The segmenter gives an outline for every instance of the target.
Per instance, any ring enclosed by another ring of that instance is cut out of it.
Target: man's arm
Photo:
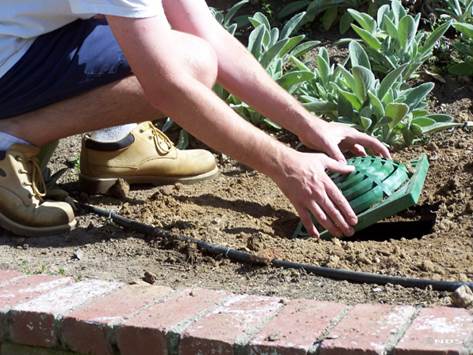
[[[108,21],[134,72],[141,84],[148,101],[162,112],[172,117],[180,125],[213,148],[225,153],[271,177],[291,201],[297,210],[310,234],[314,235],[318,234],[310,218],[309,211],[318,219],[320,223],[335,235],[350,235],[354,232],[350,226],[356,224],[356,217],[345,198],[326,174],[325,169],[346,173],[350,172],[353,168],[337,162],[322,154],[313,154],[301,153],[287,147],[273,139],[241,118],[206,86],[197,80],[187,68],[185,61],[173,52],[173,48],[179,45],[174,34],[155,18],[136,19],[108,16]]]
[[[297,135],[306,146],[322,151],[341,162],[345,160],[338,146],[341,142],[347,148],[357,154],[364,154],[363,146],[368,147],[376,154],[389,157],[389,151],[377,140],[344,125],[330,124],[317,118],[306,110],[299,102],[279,86],[266,72],[240,42],[228,33],[212,16],[204,0],[163,0],[166,16],[173,27],[177,30],[193,34],[202,38],[209,42],[217,53],[219,65],[218,82],[229,91],[256,109],[260,113],[278,123],[285,128]]]

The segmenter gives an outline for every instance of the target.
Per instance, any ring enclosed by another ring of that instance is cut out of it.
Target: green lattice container
[[[424,153],[418,159],[406,164],[371,156],[348,159],[348,164],[355,166],[355,171],[347,175],[342,175],[337,173],[329,175],[347,199],[358,217],[358,224],[354,227],[357,232],[385,218],[405,210],[418,202],[429,166],[427,157]],[[306,235],[305,230],[300,223],[294,235]],[[328,231],[323,230],[320,236],[329,236]]]

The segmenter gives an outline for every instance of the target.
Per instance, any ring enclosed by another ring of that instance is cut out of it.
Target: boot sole
[[[33,227],[20,224],[12,220],[4,215],[0,213],[0,227],[19,236],[28,237],[43,237],[48,236],[59,235],[67,233],[75,229],[77,222],[78,221],[74,220],[68,224],[51,227]]]
[[[91,177],[81,174],[79,176],[80,190],[89,194],[107,194],[109,191],[117,182],[121,178],[131,185],[136,184],[150,184],[156,186],[166,185],[178,183],[187,184],[191,184],[210,179],[218,175],[219,171],[218,167],[215,167],[214,169],[206,173],[194,176],[186,177],[167,177],[145,176],[128,176],[109,178],[99,178]]]

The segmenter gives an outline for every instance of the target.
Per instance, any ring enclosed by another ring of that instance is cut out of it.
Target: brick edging
[[[70,278],[45,275],[27,276],[14,271],[0,270],[0,322],[1,354],[69,354],[73,353],[96,354],[178,354],[183,355],[206,354],[449,354],[473,354],[473,315],[469,310],[447,307],[419,308],[408,306],[360,304],[356,306],[302,299],[289,300],[273,297],[242,295],[204,289],[192,289],[174,290],[166,287],[142,285],[132,286],[110,281],[90,280],[75,282]]]

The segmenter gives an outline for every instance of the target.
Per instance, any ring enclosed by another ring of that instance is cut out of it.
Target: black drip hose
[[[230,259],[241,263],[257,265],[270,265],[281,268],[303,270],[307,272],[331,279],[351,281],[357,283],[380,284],[380,285],[391,284],[407,287],[425,288],[430,287],[435,290],[440,291],[448,291],[452,292],[464,285],[473,290],[473,282],[449,281],[444,281],[403,277],[393,276],[371,273],[346,270],[298,263],[277,259],[269,260],[246,252],[223,246],[206,242],[201,240],[186,236],[176,235],[166,230],[149,225],[124,217],[112,211],[87,204],[78,204],[84,209],[97,215],[111,219],[117,224],[123,227],[145,235],[150,235],[156,237],[165,238],[194,243],[202,250],[212,255],[220,255]]]

